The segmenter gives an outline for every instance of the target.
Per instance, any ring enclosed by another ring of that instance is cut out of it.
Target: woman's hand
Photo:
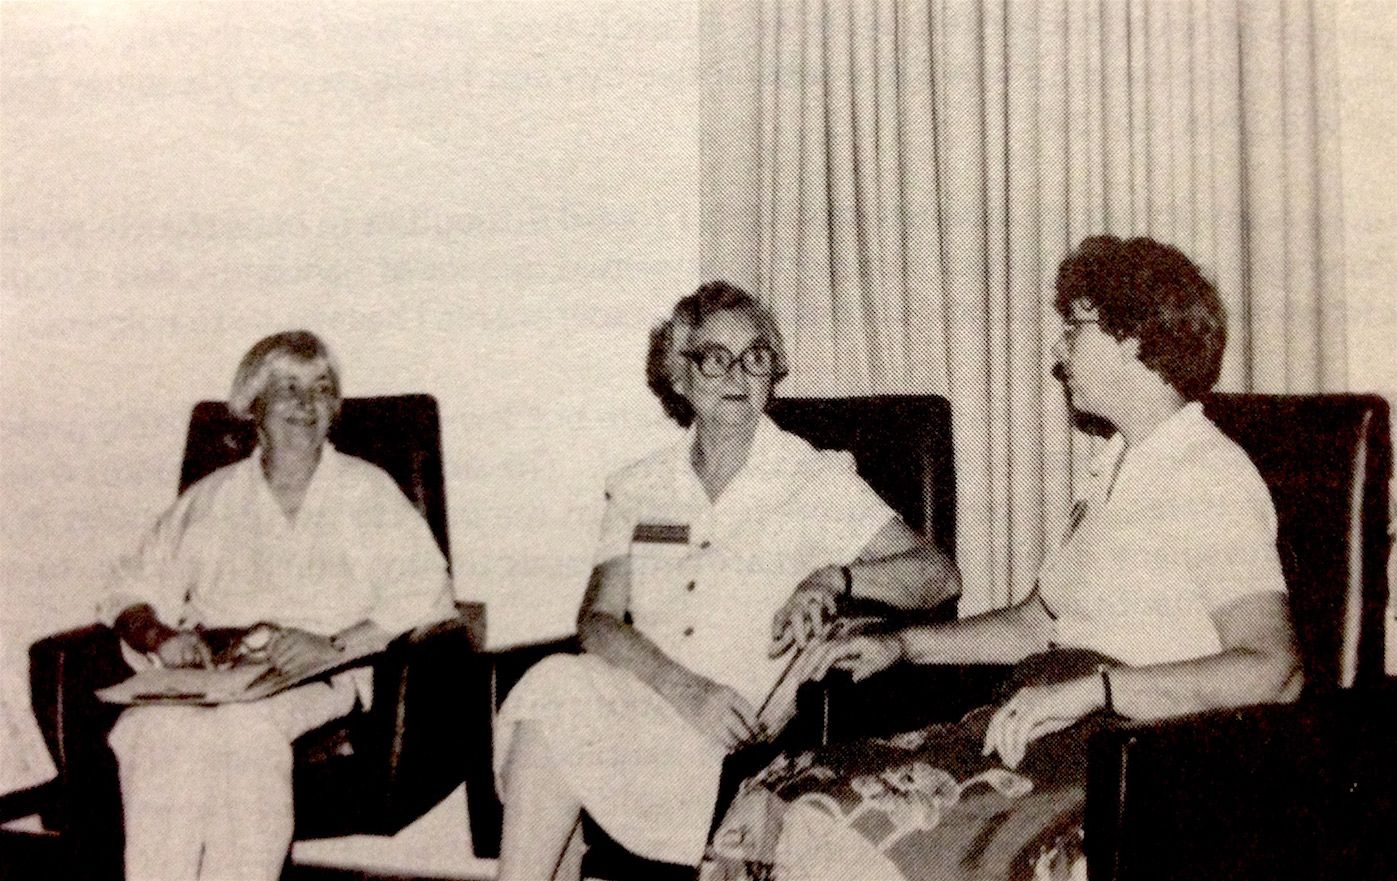
[[[827,635],[838,613],[838,598],[844,589],[844,578],[840,567],[826,566],[812,572],[796,587],[791,596],[773,616],[769,654],[773,658],[785,653],[793,644],[798,649]]]
[[[849,671],[855,681],[859,681],[891,666],[904,658],[906,651],[904,643],[897,633],[891,634],[850,636],[833,639],[818,648],[821,656],[811,669],[809,679],[816,680],[824,678],[830,669],[836,668]]]
[[[695,677],[695,681],[681,690],[675,705],[680,714],[697,730],[709,737],[728,751],[757,738],[759,734],[756,711],[743,696],[731,688],[701,677]]]
[[[294,628],[278,628],[268,644],[266,650],[268,659],[273,667],[282,673],[293,677],[314,667],[323,661],[339,656],[340,652],[329,637]]]
[[[206,642],[197,632],[189,630],[174,631],[156,646],[155,652],[163,665],[170,668],[212,667],[214,662],[212,651]]]
[[[997,751],[1003,763],[1010,768],[1016,768],[1021,761],[1029,744],[1040,737],[1065,729],[1090,713],[1103,707],[1105,702],[1103,684],[1099,676],[1091,675],[1049,685],[1031,686],[1021,689],[995,712],[989,723],[983,750],[984,756]]]

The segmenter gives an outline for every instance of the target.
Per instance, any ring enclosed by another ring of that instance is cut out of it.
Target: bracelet
[[[840,568],[843,578],[844,586],[842,596],[843,599],[852,599],[853,595],[853,578],[851,568],[847,565],[842,565]]]
[[[1113,699],[1112,687],[1107,665],[1098,665],[1098,671],[1102,680],[1104,696],[1104,709],[1107,713],[1114,714],[1115,710]]]

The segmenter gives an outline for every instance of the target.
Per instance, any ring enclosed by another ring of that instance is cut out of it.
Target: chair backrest
[[[330,442],[341,452],[368,461],[387,472],[426,519],[447,561],[450,557],[437,401],[428,394],[345,399],[339,416],[330,433]],[[223,402],[207,401],[198,403],[192,411],[180,479],[180,492],[215,470],[250,455],[257,441],[254,425],[233,417]]]
[[[1387,528],[1391,448],[1388,405],[1378,396],[1342,394],[1304,396],[1286,395],[1217,394],[1204,399],[1205,413],[1249,454],[1271,491],[1278,516],[1278,541],[1290,595],[1292,614],[1309,690],[1326,691],[1379,680],[1383,674],[1383,617],[1387,599],[1386,568],[1389,540]]]
[[[802,437],[818,448],[848,450],[853,454],[861,477],[912,527],[936,541],[947,553],[954,555],[956,502],[950,404],[940,396],[888,396],[841,398],[777,398],[771,403],[770,417],[784,429]]]

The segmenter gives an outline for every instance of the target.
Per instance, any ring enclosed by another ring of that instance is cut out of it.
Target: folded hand
[[[831,669],[848,670],[857,682],[893,665],[904,657],[905,648],[899,636],[891,634],[837,637],[816,648],[820,658],[810,668],[809,680],[823,679]]]
[[[196,631],[183,630],[175,632],[160,642],[155,651],[164,667],[176,668],[187,667],[212,667],[214,661],[212,651],[206,642]]]
[[[329,637],[294,628],[278,628],[266,648],[267,656],[273,668],[290,677],[294,677],[340,655]]]
[[[769,653],[770,657],[778,657],[793,646],[799,649],[811,642],[824,638],[829,632],[838,614],[838,598],[844,587],[843,576],[839,567],[826,566],[814,571],[797,586],[791,596],[773,616]]]
[[[984,756],[997,751],[1003,763],[1010,768],[1016,768],[1023,758],[1030,743],[1043,736],[1065,729],[1101,706],[1104,701],[1100,680],[1093,675],[1053,684],[1026,687],[1019,690],[994,713],[989,723],[983,750]]]

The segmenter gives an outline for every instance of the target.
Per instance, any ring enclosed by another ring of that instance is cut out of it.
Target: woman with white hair
[[[788,370],[781,335],[770,313],[745,291],[717,281],[680,300],[652,335],[647,378],[668,414],[689,431],[686,437],[611,476],[593,572],[577,619],[584,655],[550,657],[531,669],[510,694],[496,726],[497,773],[505,805],[500,880],[577,879],[579,819],[584,812],[629,850],[651,859],[697,866],[711,822],[724,755],[763,734],[756,709],[787,665],[779,655],[821,633],[840,596],[856,596],[904,607],[931,607],[960,593],[955,563],[911,530],[856,473],[849,453],[819,450],[774,425],[765,414],[775,384]]]
[[[366,462],[337,452],[326,440],[341,403],[340,370],[322,340],[304,330],[269,335],[252,347],[238,367],[229,401],[231,412],[256,424],[258,445],[251,455],[195,483],[161,516],[135,553],[119,563],[99,614],[114,627],[134,665],[208,666],[214,655],[203,633],[211,629],[266,627],[271,636],[265,650],[274,667],[291,677],[341,653],[382,648],[395,635],[452,613],[446,563],[424,520],[386,473]],[[118,760],[125,821],[127,881],[204,878],[255,881],[279,877],[292,837],[291,743],[301,734],[351,712],[371,698],[370,670],[360,667],[253,702],[209,707],[158,705],[133,707],[123,712],[109,738]]]

